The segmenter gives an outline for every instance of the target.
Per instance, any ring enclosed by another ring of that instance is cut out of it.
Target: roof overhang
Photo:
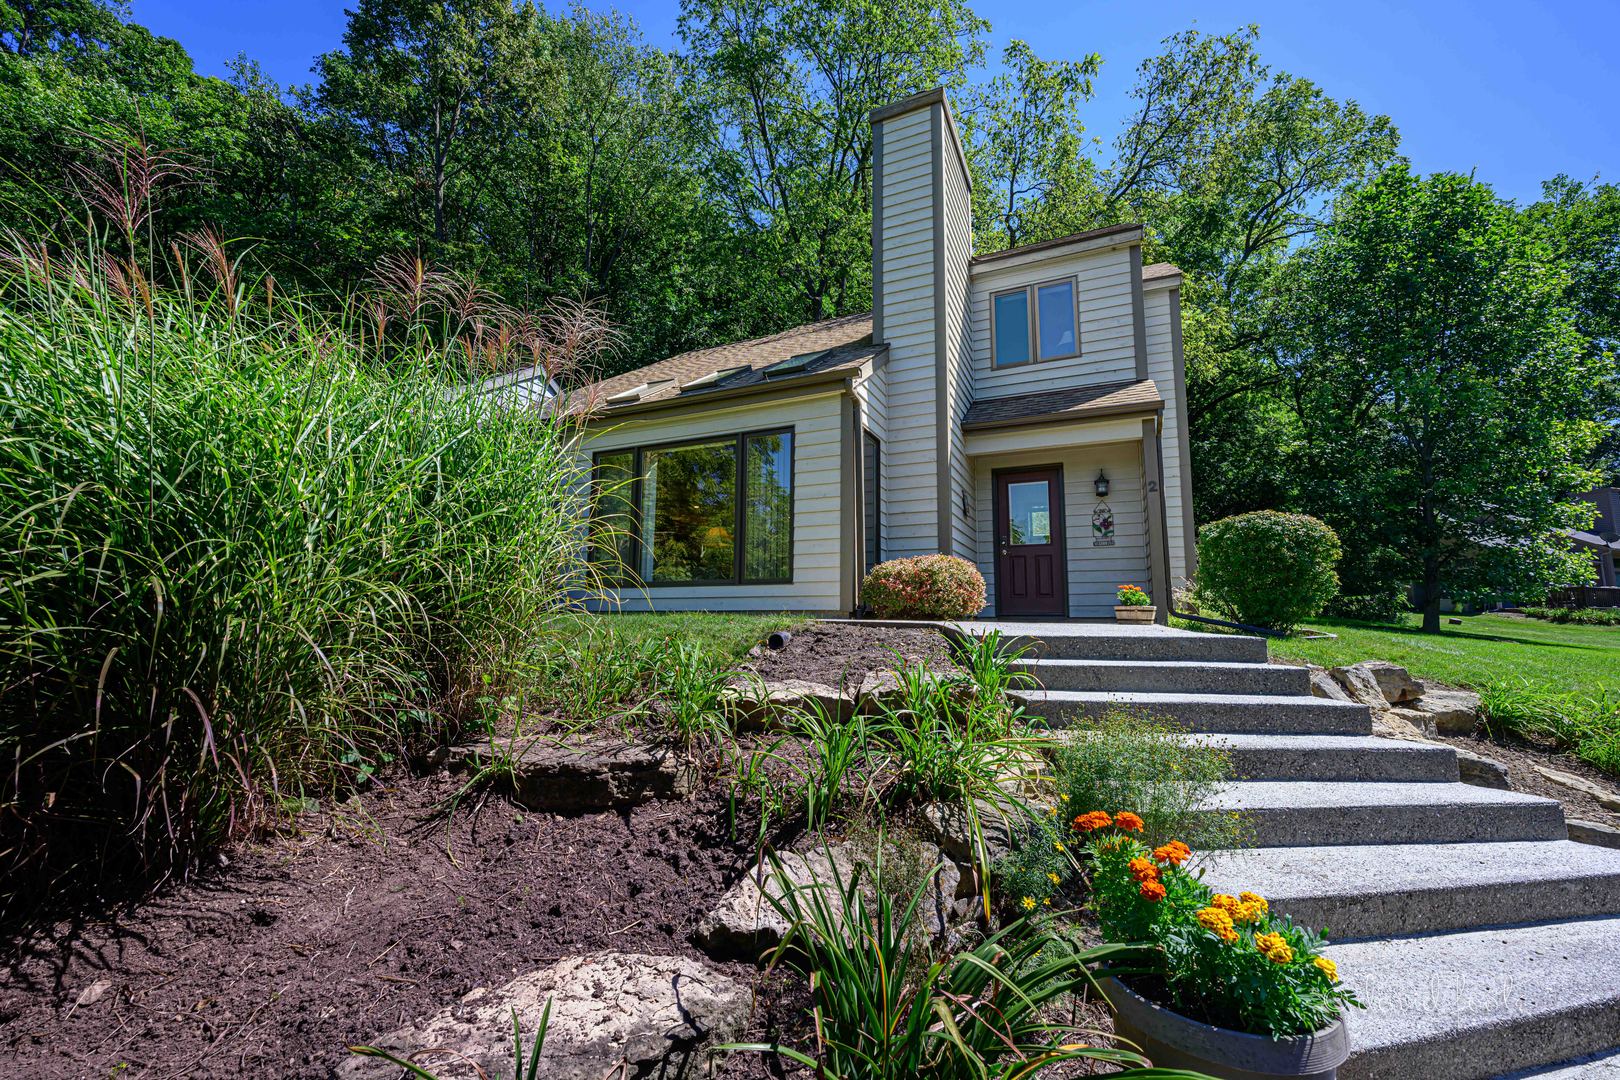
[[[735,388],[720,388],[602,409],[589,418],[589,423],[609,423],[625,417],[639,417],[651,414],[704,411],[717,406],[748,403],[755,400],[776,397],[796,397],[803,391],[835,389],[842,382],[846,389],[866,370],[866,365],[837,367],[774,381],[751,383]]]
[[[1165,403],[1152,380],[1145,379],[1078,388],[1071,391],[1045,391],[977,402],[970,408],[961,425],[964,432],[997,430],[1044,425],[1065,425],[1105,418],[1129,416],[1152,416],[1162,411]]]
[[[970,263],[971,272],[976,273],[1015,267],[1107,248],[1140,243],[1143,237],[1143,226],[1135,222],[1100,228],[1055,239],[975,256]]]

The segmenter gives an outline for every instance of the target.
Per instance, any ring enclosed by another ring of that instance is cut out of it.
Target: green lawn
[[[557,622],[556,633],[563,637],[609,631],[620,646],[634,650],[647,643],[667,638],[694,644],[721,658],[740,659],[773,630],[793,628],[810,621],[803,616],[780,613],[733,613],[672,612],[668,613],[619,613],[567,616]]]
[[[1337,639],[1279,639],[1269,642],[1273,655],[1331,666],[1381,658],[1404,666],[1416,676],[1479,690],[1489,726],[1547,742],[1609,772],[1620,776],[1620,627],[1564,624],[1496,615],[1462,617],[1460,625],[1444,624],[1439,634],[1420,633],[1414,615],[1393,626],[1326,620],[1312,623],[1309,628],[1337,634]]]
[[[1583,626],[1488,614],[1461,617],[1462,626],[1443,624],[1439,635],[1418,632],[1418,616],[1408,616],[1399,627],[1330,620],[1313,621],[1308,628],[1338,635],[1336,640],[1283,639],[1270,641],[1272,654],[1332,667],[1368,659],[1384,659],[1404,666],[1415,675],[1454,685],[1477,687],[1528,680],[1564,692],[1598,695],[1608,688],[1620,689],[1620,627]]]

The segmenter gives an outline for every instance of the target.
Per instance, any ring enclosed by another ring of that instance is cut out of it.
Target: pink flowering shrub
[[[977,614],[986,604],[986,583],[974,565],[963,558],[939,554],[887,561],[875,566],[866,577],[861,598],[881,618],[947,619],[968,617]]]

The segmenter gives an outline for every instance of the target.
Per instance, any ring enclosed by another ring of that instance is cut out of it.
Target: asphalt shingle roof
[[[1101,416],[1152,412],[1162,407],[1164,403],[1153,380],[1145,379],[1041,391],[978,401],[969,406],[962,423],[964,430],[1088,419]]]

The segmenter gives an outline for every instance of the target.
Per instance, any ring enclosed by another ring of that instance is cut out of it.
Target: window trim
[[[990,353],[991,369],[995,371],[1015,369],[1036,364],[1076,359],[1082,355],[1078,275],[1071,274],[992,291],[988,299],[990,311]],[[1039,313],[1038,296],[1040,288],[1068,283],[1071,287],[1071,303],[1074,321],[1075,344],[1072,352],[1047,358],[1040,357],[1039,340]],[[1000,297],[1019,293],[1026,294],[1027,327],[1029,359],[1015,362],[1000,363],[997,356],[997,301]]]
[[[600,457],[633,453],[631,563],[624,578],[614,581],[615,585],[650,589],[713,586],[791,585],[794,581],[796,546],[797,460],[798,442],[795,429],[792,425],[702,436],[696,436],[645,444],[592,451],[592,477],[594,481]],[[643,511],[647,453],[727,442],[735,448],[733,515],[734,545],[732,575],[728,578],[646,581],[641,578],[640,565],[649,542]],[[788,510],[789,543],[788,548],[788,576],[776,578],[749,578],[745,576],[746,544],[746,457],[749,440],[775,435],[789,435],[788,471],[790,483]]]

